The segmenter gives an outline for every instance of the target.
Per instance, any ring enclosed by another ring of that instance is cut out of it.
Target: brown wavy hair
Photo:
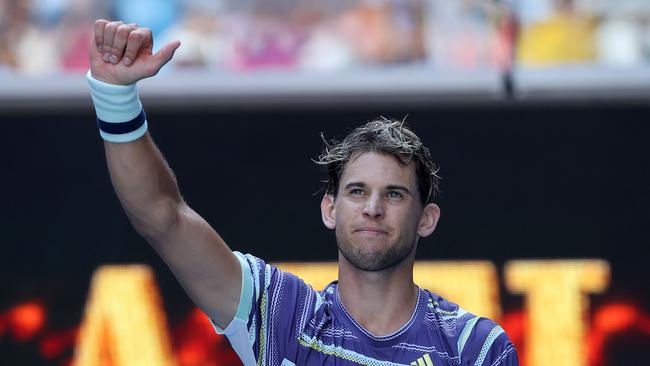
[[[321,133],[325,145],[324,150],[314,162],[326,168],[327,176],[325,183],[325,193],[335,196],[338,192],[340,179],[346,164],[355,152],[374,152],[387,154],[396,158],[399,163],[405,166],[411,162],[415,162],[418,187],[421,201],[423,205],[432,202],[439,192],[439,183],[438,168],[432,160],[429,150],[406,122],[380,117],[353,130],[341,141],[333,140],[327,141]]]

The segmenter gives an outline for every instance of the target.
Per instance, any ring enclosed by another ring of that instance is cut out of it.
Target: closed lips
[[[367,227],[363,227],[365,228],[360,228],[355,230],[355,232],[363,232],[380,233],[387,234],[387,231],[377,228]]]

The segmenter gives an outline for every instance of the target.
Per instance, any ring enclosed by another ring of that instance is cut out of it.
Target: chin
[[[339,251],[352,266],[363,271],[374,272],[384,271],[392,268],[403,262],[409,255],[413,248],[391,248],[384,250],[368,250],[368,245],[363,248],[359,246],[352,248],[339,245]],[[373,246],[377,244],[372,244],[369,246]]]

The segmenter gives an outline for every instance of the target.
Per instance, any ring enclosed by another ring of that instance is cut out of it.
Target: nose
[[[380,218],[384,216],[384,201],[380,195],[375,194],[370,196],[365,202],[363,209],[363,213],[366,217],[374,219]]]

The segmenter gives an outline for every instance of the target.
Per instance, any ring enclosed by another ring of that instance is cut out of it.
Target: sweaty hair
[[[406,166],[411,162],[415,163],[418,187],[421,201],[423,205],[432,202],[439,190],[439,177],[437,173],[438,169],[433,162],[428,148],[423,145],[420,139],[405,122],[381,117],[357,128],[350,132],[341,142],[334,140],[328,141],[322,136],[325,143],[325,148],[315,163],[324,166],[327,172],[327,177],[325,190],[327,194],[335,196],[338,192],[340,179],[346,164],[355,152],[372,152],[388,154],[396,158],[401,165]]]

